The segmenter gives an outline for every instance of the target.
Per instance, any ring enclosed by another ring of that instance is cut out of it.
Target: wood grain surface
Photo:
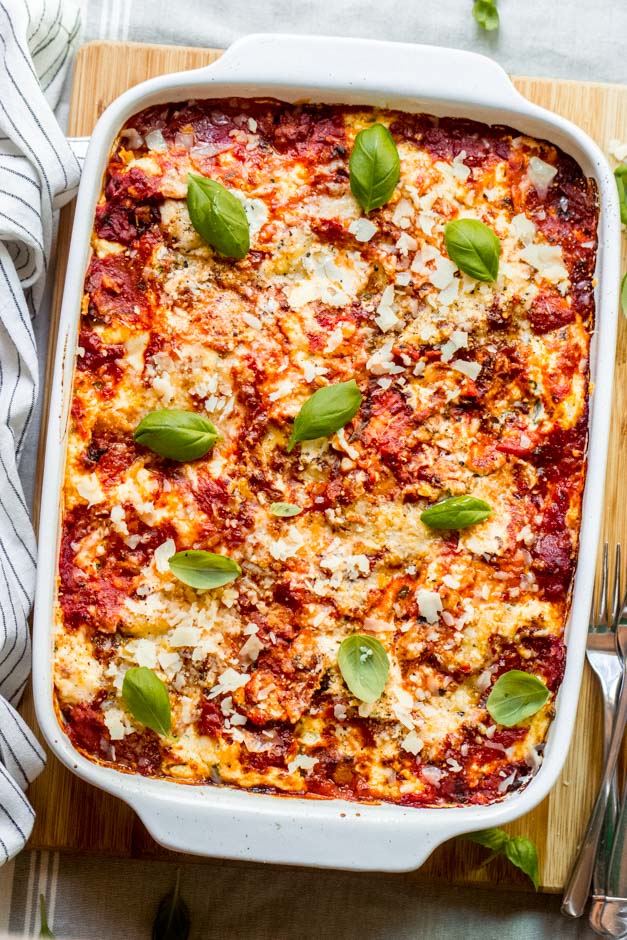
[[[128,806],[80,781],[50,756],[47,768],[30,789],[30,797],[38,816],[29,846],[122,857],[175,857],[155,844]],[[593,677],[586,667],[573,742],[564,771],[550,795],[536,810],[507,827],[511,832],[531,837],[539,848],[542,891],[556,892],[562,889],[595,795],[601,764],[601,715],[599,698]],[[97,42],[83,46],[76,59],[68,133],[72,136],[88,135],[105,107],[126,88],[155,75],[202,66],[214,61],[221,53],[217,50],[121,43]],[[517,77],[515,84],[526,97],[577,122],[605,149],[610,138],[627,139],[627,86]],[[627,447],[627,323],[620,318],[612,439],[609,460],[604,535],[611,541],[627,541],[625,501],[618,484],[626,479]],[[415,875],[417,881],[528,888],[526,879],[501,860],[480,868],[485,851],[458,839],[441,847]],[[56,256],[56,273],[50,337],[56,333],[72,219],[71,206],[62,212]],[[28,694],[22,709],[30,724],[35,724],[32,700]],[[45,389],[48,389],[54,342],[51,338]],[[627,268],[627,253],[622,260]]]

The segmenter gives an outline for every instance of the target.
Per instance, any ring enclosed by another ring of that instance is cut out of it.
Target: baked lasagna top
[[[271,100],[207,100],[149,108],[128,121],[112,148],[96,213],[80,323],[64,482],[55,651],[56,699],[60,720],[78,751],[98,763],[179,782],[220,784],[266,792],[433,806],[492,802],[525,785],[538,767],[564,665],[564,633],[577,550],[585,467],[597,212],[596,190],[573,160],[554,146],[499,126],[360,107],[287,104]],[[186,201],[189,172],[222,183],[244,206],[252,244],[242,260],[225,257],[206,243],[191,223]],[[400,158],[400,178],[387,204],[366,214],[350,191],[349,160],[357,133],[376,122],[388,128]],[[169,461],[133,439],[141,419],[159,409],[191,411],[212,421],[220,437],[205,457]],[[355,381],[363,399],[354,417],[337,432],[287,448],[295,416],[317,388]],[[482,221],[500,240],[497,281],[483,282],[462,272],[447,253],[443,233],[448,222],[469,218]],[[389,672],[383,693],[371,703],[353,696],[338,667],[338,648],[352,634],[376,638],[387,653]],[[551,693],[536,713],[509,728],[494,721],[485,704],[498,678],[513,669],[533,674]],[[132,716],[122,695],[125,672],[141,666],[167,686],[172,716],[171,734],[158,734]],[[199,591],[175,577],[168,560],[186,549],[225,555],[239,564],[241,575],[222,587]],[[433,529],[420,518],[428,507],[456,495],[487,502],[490,517],[464,529]],[[299,514],[284,519],[269,510],[278,501],[298,506]]]

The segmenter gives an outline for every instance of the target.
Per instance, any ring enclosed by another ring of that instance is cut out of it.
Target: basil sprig
[[[497,679],[487,700],[486,707],[494,722],[510,728],[539,711],[549,698],[550,692],[542,680],[526,672],[514,669],[503,674]]]
[[[496,0],[475,0],[473,8],[473,16],[477,23],[487,31],[492,31],[497,29],[499,25],[499,15],[496,6]]]
[[[531,839],[519,836],[510,837],[505,831],[499,828],[478,831],[467,835],[463,839],[482,845],[490,849],[492,854],[487,857],[483,865],[487,864],[493,859],[500,855],[504,855],[513,865],[525,873],[530,879],[537,891],[539,884],[539,868],[537,848]]]
[[[169,560],[169,567],[178,579],[189,586],[199,589],[208,589],[220,587],[236,579],[242,573],[239,564],[227,556],[216,554],[201,550],[185,550],[172,555]]]
[[[618,191],[620,214],[620,219],[623,224],[627,224],[627,194],[625,181],[627,178],[627,163],[621,163],[614,171]]]
[[[270,507],[270,513],[278,517],[292,517],[302,513],[302,508],[294,504],[283,502],[275,502]]]
[[[185,940],[189,937],[191,924],[188,906],[180,894],[180,868],[177,873],[174,889],[161,899],[153,925],[152,940]]]
[[[146,414],[134,432],[134,441],[163,457],[181,462],[198,459],[210,451],[219,438],[217,430],[209,420],[197,413],[172,409],[162,409]]]
[[[383,125],[378,123],[361,131],[357,134],[349,162],[350,184],[351,191],[366,213],[387,203],[391,197],[400,177],[400,162],[397,149],[389,130]]]
[[[193,227],[207,243],[222,255],[239,260],[246,255],[250,247],[250,232],[245,210],[241,202],[219,182],[196,174],[188,173],[187,205]]]
[[[47,915],[45,897],[42,892],[40,895],[40,928],[39,937],[50,938],[54,938],[55,936],[48,924],[47,919]]]
[[[484,501],[471,496],[459,496],[443,500],[427,508],[421,515],[421,521],[431,528],[439,530],[450,529],[459,530],[483,521],[489,517],[492,511],[490,505]]]
[[[287,449],[290,453],[296,443],[331,435],[346,425],[354,416],[358,410],[362,401],[362,397],[355,380],[322,386],[305,401],[295,419]]]
[[[171,711],[168,691],[164,682],[148,667],[144,667],[132,668],[125,673],[122,690],[122,698],[127,710],[137,721],[161,735],[169,735],[171,728]]]
[[[389,673],[389,660],[385,649],[379,640],[368,635],[353,634],[343,639],[338,652],[338,665],[344,681],[354,696],[364,702],[371,703],[377,700],[381,695],[385,687]]]
[[[627,272],[623,277],[621,284],[620,294],[620,298],[623,315],[627,318]]]
[[[449,256],[462,272],[480,281],[491,282],[497,280],[501,247],[499,237],[487,226],[479,220],[463,218],[447,223],[444,230],[444,239]]]

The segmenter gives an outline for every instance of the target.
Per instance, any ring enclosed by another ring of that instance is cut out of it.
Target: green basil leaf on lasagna
[[[212,422],[198,413],[172,409],[162,409],[146,414],[134,432],[134,439],[136,443],[146,447],[162,457],[182,462],[198,459],[210,451],[220,437]]]
[[[366,213],[387,203],[392,195],[400,177],[400,161],[397,149],[389,130],[383,124],[377,123],[357,133],[349,162],[350,185],[352,193]]]
[[[550,693],[544,682],[535,676],[519,670],[510,670],[499,677],[495,683],[486,703],[487,710],[496,723],[508,727],[515,725],[539,711],[549,698]]]
[[[421,513],[421,521],[433,529],[442,530],[450,529],[459,530],[478,523],[488,518],[492,511],[490,505],[484,501],[471,496],[461,496],[446,499],[434,504]]]
[[[331,435],[346,425],[354,416],[358,410],[362,401],[362,397],[355,380],[324,386],[311,395],[302,406],[294,422],[287,449],[290,453],[296,443]]]
[[[169,568],[181,582],[197,589],[210,589],[220,587],[236,579],[242,573],[239,564],[227,556],[216,554],[201,550],[185,550],[176,553],[169,558]]]
[[[444,231],[445,245],[450,258],[458,267],[463,272],[479,281],[492,282],[497,280],[501,247],[499,237],[487,226],[477,219],[458,219],[446,224]]]
[[[292,517],[302,513],[302,508],[294,504],[283,502],[275,502],[270,507],[270,513],[278,517]]]
[[[131,668],[125,673],[122,690],[122,699],[127,710],[135,720],[161,735],[169,735],[171,728],[171,712],[169,696],[167,688],[163,681],[148,667],[143,666],[136,668]]]
[[[377,700],[384,690],[389,674],[389,660],[385,649],[379,640],[368,635],[353,634],[343,639],[338,652],[338,665],[343,678],[347,686],[354,696],[364,702],[371,703]]]
[[[187,207],[193,227],[208,244],[218,252],[227,257],[240,260],[246,255],[250,247],[250,236],[249,225],[244,206],[233,194],[220,183],[197,174],[188,173]]]

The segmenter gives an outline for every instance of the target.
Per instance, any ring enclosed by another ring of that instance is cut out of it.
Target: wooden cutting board
[[[126,857],[175,857],[155,844],[128,806],[79,780],[50,756],[46,770],[30,789],[30,798],[38,814],[30,847]],[[599,698],[592,675],[586,667],[574,738],[565,769],[551,794],[536,810],[507,828],[513,833],[532,837],[539,849],[542,890],[557,893],[563,886],[595,795],[601,767],[601,715]],[[215,50],[123,43],[95,42],[81,47],[76,62],[68,131],[71,136],[89,135],[99,115],[114,98],[136,83],[159,74],[198,67],[214,61],[221,53]],[[519,90],[530,99],[577,122],[605,149],[610,138],[627,139],[627,86],[532,78],[514,79]],[[627,513],[619,495],[618,480],[627,480],[627,436],[624,431],[627,420],[627,322],[620,318],[612,439],[609,463],[605,524],[606,538],[627,544]],[[424,881],[528,888],[528,881],[500,859],[481,869],[485,851],[458,839],[438,849],[413,878]],[[51,338],[56,334],[73,211],[70,206],[62,212],[57,250],[55,290],[51,318]],[[22,709],[32,726],[35,722],[32,702],[28,695]],[[51,339],[45,389],[49,385],[54,343]],[[627,269],[627,250],[623,267]]]

